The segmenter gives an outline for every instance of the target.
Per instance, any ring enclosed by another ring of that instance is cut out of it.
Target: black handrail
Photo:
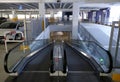
[[[108,52],[110,51],[108,51],[103,48],[101,49],[103,49],[107,52],[109,59],[110,63],[109,70],[108,71],[104,71],[104,73],[110,73],[112,70],[113,66],[113,62],[111,54]],[[66,44],[70,46],[70,44],[68,43]],[[77,50],[77,51],[81,53],[81,52]],[[100,65],[98,64],[100,67],[102,69]],[[94,60],[93,57],[92,60]],[[90,42],[91,42],[91,41],[90,40]],[[97,45],[98,45],[98,44],[97,43]],[[72,47],[71,46],[71,48],[72,48]],[[76,50],[76,49],[75,48],[75,50]],[[96,61],[96,63],[97,63],[97,62]]]
[[[66,50],[64,50],[63,63],[63,73],[66,73],[67,72],[66,68],[67,70],[67,59],[66,54]]]
[[[23,43],[21,42],[7,52],[5,55],[4,62],[4,69],[6,73],[12,73],[14,72],[10,72],[8,69],[8,64],[7,63],[10,52],[16,48],[21,44]]]
[[[54,68],[53,55],[53,48],[50,53],[50,59],[51,63],[50,68],[50,72],[53,73],[55,72]]]
[[[107,54],[108,53],[110,64],[109,69],[107,73],[110,73],[112,71],[113,67],[113,61],[112,56],[110,52],[106,50]]]
[[[9,71],[8,64],[8,59],[10,52],[16,48],[21,44],[24,42],[21,42],[7,52],[4,59],[4,69],[6,73],[17,73],[14,71]],[[45,45],[41,50],[47,47]],[[34,40],[37,41],[41,41],[39,40]],[[21,60],[22,61],[24,58],[21,59]],[[19,65],[20,61],[19,63],[16,64]],[[31,39],[31,41],[32,41],[32,40]],[[26,42],[26,41],[25,40],[25,42]],[[34,52],[33,51],[33,53],[34,53]]]
[[[5,55],[4,62],[4,69],[6,73],[13,73],[8,70],[8,66],[7,62],[10,51],[7,51],[9,52]]]

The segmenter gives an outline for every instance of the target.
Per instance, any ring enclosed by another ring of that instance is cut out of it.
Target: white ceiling
[[[80,7],[84,10],[85,8],[85,10],[87,9],[91,10],[89,9],[94,10],[94,9],[96,10],[101,8],[105,8],[110,7],[115,5],[119,6],[118,5],[120,6],[120,0],[60,0],[59,4],[58,2],[57,4],[57,0],[0,0],[0,10],[7,9],[7,10],[12,9],[18,9],[19,11],[19,6],[22,5],[23,10],[33,9],[37,10],[38,8],[38,2],[45,2],[45,8],[48,10],[60,10],[58,9],[64,10],[68,10],[68,11],[72,9],[73,5],[71,4],[75,2],[80,3]]]
[[[92,3],[107,3],[116,2],[120,2],[120,0],[60,0],[58,1],[65,2],[79,2]],[[25,3],[38,2],[57,2],[57,0],[0,0],[0,3],[14,3],[12,2],[19,3],[24,3],[27,2]]]

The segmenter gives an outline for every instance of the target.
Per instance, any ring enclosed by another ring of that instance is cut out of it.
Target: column
[[[55,21],[54,16],[54,11],[50,11],[50,22],[52,25]]]
[[[40,2],[42,3],[39,3],[39,16],[41,17],[45,17],[45,6],[44,2]]]
[[[7,15],[8,20],[10,17],[9,16],[9,12]]]
[[[100,10],[96,11],[95,23],[99,23],[99,19],[100,11],[98,11]]]
[[[65,12],[62,12],[62,21],[64,21],[64,18]]]
[[[109,25],[109,21],[110,13],[110,9],[109,7],[106,11],[107,13],[106,24]]]
[[[27,14],[25,10],[24,14],[25,18],[24,18],[26,21],[26,16]]]
[[[67,21],[69,21],[69,13],[67,16]]]
[[[101,12],[101,24],[104,24],[104,13],[102,9]]]
[[[73,5],[73,15],[72,28],[72,39],[77,39],[78,37],[78,24],[79,20],[78,22],[79,13],[80,9],[79,11],[79,5],[81,5],[76,2],[74,2]]]
[[[84,12],[82,11],[81,13],[82,17],[81,21],[84,21]]]
[[[92,18],[93,12],[91,11],[89,12],[88,13],[88,17],[90,24],[92,22]]]
[[[54,11],[50,11],[51,18],[52,17],[54,17]]]
[[[29,19],[33,18],[31,16],[31,11],[29,14]]]
[[[2,10],[0,13],[0,17],[4,16],[2,14]]]
[[[15,21],[13,22],[18,21],[17,14],[16,16],[16,11],[14,10],[12,10],[12,21]]]
[[[42,29],[44,30],[46,28],[45,21],[46,23],[45,18],[45,3],[44,2],[40,2],[39,5],[39,15],[41,19],[42,17]]]

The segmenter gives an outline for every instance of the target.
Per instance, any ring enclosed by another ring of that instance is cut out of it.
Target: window
[[[17,24],[15,23],[6,22],[6,23],[1,24],[0,27],[2,29],[15,29]]]

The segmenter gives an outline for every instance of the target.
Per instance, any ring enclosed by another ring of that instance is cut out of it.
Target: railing
[[[63,73],[66,73],[67,71],[67,60],[66,55],[66,51],[64,50],[63,63]]]
[[[83,53],[86,53],[83,55],[85,55],[94,59],[98,65],[102,68],[105,73],[107,73],[111,72],[113,65],[112,57],[110,53],[106,50],[100,46],[96,43],[92,41],[85,41],[75,40],[71,40],[70,43],[74,44],[72,46],[76,48],[78,50]]]
[[[22,61],[25,57],[29,56],[29,57],[35,54],[30,55],[32,54],[29,53],[35,53],[36,50],[40,49],[40,48],[45,46],[46,44],[50,43],[50,41],[46,39],[42,40],[30,41],[26,41],[22,42],[14,47],[15,48],[10,49],[6,55],[5,54],[4,64],[4,68],[7,73],[15,73],[16,72],[15,69]],[[33,45],[35,46],[32,46]]]

